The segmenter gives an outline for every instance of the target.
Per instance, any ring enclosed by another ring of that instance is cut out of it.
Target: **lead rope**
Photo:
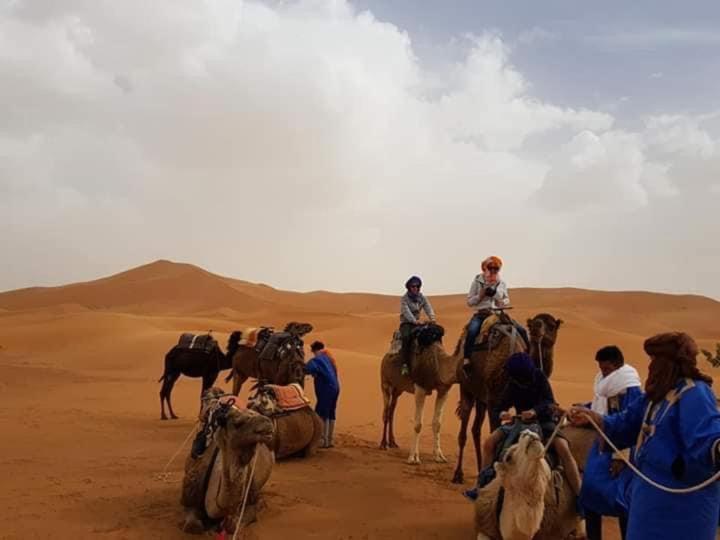
[[[612,442],[609,438],[595,422],[590,415],[583,413],[593,427],[601,436],[608,445],[619,455],[621,460],[638,476],[643,480],[652,486],[664,492],[675,494],[689,494],[703,489],[720,479],[720,470],[709,478],[697,485],[686,488],[673,488],[667,487],[656,482],[648,477],[643,473],[624,456]],[[566,418],[567,412],[564,416]]]
[[[156,480],[167,480],[168,476],[167,470],[172,463],[176,458],[182,450],[190,438],[195,434],[197,429],[197,425],[195,425],[188,434],[185,439],[178,448],[167,463],[161,472],[156,475]]]

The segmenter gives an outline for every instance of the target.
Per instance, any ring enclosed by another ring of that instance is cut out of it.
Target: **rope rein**
[[[247,503],[249,494],[253,479],[258,455],[257,446],[256,448],[251,465],[250,472],[246,482],[243,499],[240,507],[238,517],[236,521],[235,530],[232,537],[232,540],[236,540],[239,531],[243,528],[242,523],[242,518],[243,518]]]
[[[660,484],[649,478],[636,467],[630,460],[620,453],[620,451],[592,418],[589,414],[583,414],[589,421],[592,426],[600,435],[604,440],[614,451],[620,455],[620,459],[640,478],[652,486],[664,492],[675,494],[689,494],[703,489],[720,479],[720,470],[709,478],[697,485],[686,488],[671,488]]]
[[[568,413],[566,411],[557,423],[556,427],[551,435],[548,439],[544,447],[544,452],[547,452],[560,430],[563,425],[564,420],[568,417]]]

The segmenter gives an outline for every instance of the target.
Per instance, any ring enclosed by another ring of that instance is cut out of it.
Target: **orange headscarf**
[[[499,282],[499,273],[492,273],[488,271],[488,267],[493,264],[499,268],[503,267],[502,266],[502,261],[499,257],[495,256],[490,256],[482,262],[481,266],[485,282],[488,285],[493,285]]]
[[[481,264],[481,268],[484,272],[490,264],[493,263],[499,268],[501,269],[502,268],[503,262],[501,258],[493,255],[485,259]]]

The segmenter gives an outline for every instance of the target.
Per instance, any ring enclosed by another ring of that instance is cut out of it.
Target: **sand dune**
[[[380,430],[379,362],[397,322],[398,297],[385,295],[289,292],[212,274],[193,265],[159,261],[106,278],[60,287],[26,289],[0,293],[0,423],[5,443],[0,450],[0,470],[4,488],[0,494],[0,537],[111,538],[184,538],[176,526],[180,518],[179,483],[182,458],[173,464],[169,483],[154,479],[192,427],[200,381],[181,378],[173,398],[181,421],[160,423],[157,391],[163,356],[181,332],[213,330],[223,345],[232,329],[248,325],[269,324],[279,326],[292,319],[309,321],[316,327],[310,338],[323,340],[337,353],[343,386],[339,411],[340,446],[311,460],[278,464],[267,491],[267,505],[260,522],[249,529],[247,538],[351,538],[471,538],[471,509],[449,483],[453,465],[424,464],[414,468],[403,463],[411,429],[410,398],[404,397],[399,408],[397,426],[402,450],[384,453],[375,449]],[[686,330],[708,348],[720,339],[720,303],[702,297],[633,292],[614,293],[571,289],[512,289],[514,316],[520,320],[544,310],[564,319],[557,347],[557,368],[552,382],[562,403],[588,398],[596,366],[592,358],[596,348],[612,342],[624,348],[627,358],[644,374],[647,364],[640,345],[649,334],[669,330]],[[469,314],[462,294],[431,297],[441,322],[447,328],[446,346],[452,349]],[[448,414],[443,429],[444,451],[452,458],[457,421]],[[430,451],[428,432],[421,449]],[[469,458],[465,467],[475,471]]]

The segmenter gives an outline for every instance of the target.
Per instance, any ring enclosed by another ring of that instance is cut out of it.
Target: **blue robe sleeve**
[[[630,387],[626,389],[622,402],[620,404],[620,410],[626,409],[634,400],[643,395],[642,387],[638,386]]]
[[[679,420],[678,424],[685,450],[691,459],[704,464],[711,465],[713,461],[712,446],[720,437],[720,415],[714,394],[708,385],[702,382],[696,382],[696,387],[682,396],[678,404]]]
[[[623,411],[610,415],[604,416],[604,433],[621,449],[628,448],[635,444],[642,425],[643,417],[647,405],[645,397],[641,395],[630,402]]]
[[[318,367],[318,363],[317,361],[314,357],[313,359],[306,363],[304,369],[305,373],[312,375],[317,375],[319,370]]]

